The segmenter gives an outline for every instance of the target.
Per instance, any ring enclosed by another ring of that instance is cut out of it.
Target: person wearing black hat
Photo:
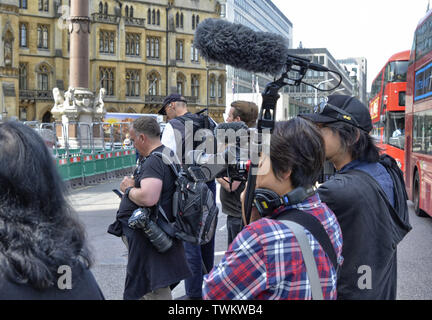
[[[397,279],[397,245],[411,229],[408,218],[407,197],[402,173],[394,159],[386,155],[380,156],[380,151],[369,134],[373,127],[368,108],[356,98],[343,95],[331,95],[314,108],[314,113],[300,116],[313,122],[319,127],[324,138],[326,158],[332,163],[337,171],[334,176],[319,187],[319,195],[335,214],[342,229],[344,262],[340,272],[338,284],[338,299],[363,300],[363,299],[380,300],[396,299]]]
[[[212,133],[215,126],[208,117],[190,113],[187,108],[187,101],[179,94],[175,93],[166,97],[159,114],[166,114],[169,121],[164,130],[161,141],[164,145],[174,151],[177,155],[182,165],[189,164],[186,160],[189,152],[196,149],[202,141],[198,141],[195,138],[197,131],[201,129],[209,129]],[[205,273],[213,268],[214,260],[214,236],[211,241],[204,245],[195,245],[184,241],[184,246],[187,260],[193,275],[185,280],[186,295],[180,299],[185,300],[202,300],[202,289],[203,277]],[[216,198],[216,185],[215,180],[207,182],[207,185],[212,192],[215,200]]]
[[[162,108],[159,110],[158,114],[167,116],[167,122],[168,122],[178,116],[185,114],[187,110],[182,114],[177,115],[176,108],[176,106],[179,106],[177,110],[186,108],[186,106],[187,102],[185,98],[180,95],[180,94],[175,93],[166,97],[164,100]]]

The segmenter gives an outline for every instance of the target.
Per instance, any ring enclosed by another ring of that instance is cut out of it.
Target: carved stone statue
[[[64,98],[63,98],[61,93],[59,89],[58,88],[54,88],[53,91],[53,96],[55,104],[54,106],[56,107],[60,106],[63,107],[64,102]]]
[[[68,91],[65,92],[64,97],[65,95],[64,107],[67,108],[73,107],[74,93],[74,88],[70,87],[69,86]]]
[[[12,66],[12,41],[8,39],[4,41],[4,62],[5,66]]]
[[[94,105],[94,109],[96,113],[103,113],[105,109],[104,108],[104,101],[103,101],[106,94],[106,90],[105,88],[101,88],[99,92],[98,98],[95,101]]]

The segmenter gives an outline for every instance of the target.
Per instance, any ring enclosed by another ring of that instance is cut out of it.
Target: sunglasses
[[[356,120],[352,115],[342,109],[328,103],[327,99],[325,99],[319,104],[314,107],[314,113],[318,114],[322,114],[322,115],[331,117],[332,118],[350,123],[356,126],[356,127],[360,127],[359,123]],[[353,99],[351,98],[346,101],[343,107],[344,107],[349,104],[349,102]]]

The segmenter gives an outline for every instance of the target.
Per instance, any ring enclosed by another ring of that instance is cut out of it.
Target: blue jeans
[[[203,277],[206,273],[210,272],[213,267],[214,261],[215,235],[212,240],[208,243],[204,245],[194,245],[190,243],[184,242],[185,253],[188,263],[193,275],[189,278],[185,279],[185,289],[187,297],[198,298],[202,298],[202,289]],[[216,199],[216,183],[214,181],[207,183],[207,185],[214,195],[214,199]]]

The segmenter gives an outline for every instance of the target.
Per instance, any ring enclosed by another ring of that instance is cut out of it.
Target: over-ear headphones
[[[285,195],[281,197],[275,192],[271,190],[267,189],[256,189],[254,195],[254,205],[257,209],[261,217],[267,216],[273,213],[274,210],[282,206],[294,205],[302,202],[316,193],[316,189],[313,187],[306,189],[303,187],[299,187]]]

